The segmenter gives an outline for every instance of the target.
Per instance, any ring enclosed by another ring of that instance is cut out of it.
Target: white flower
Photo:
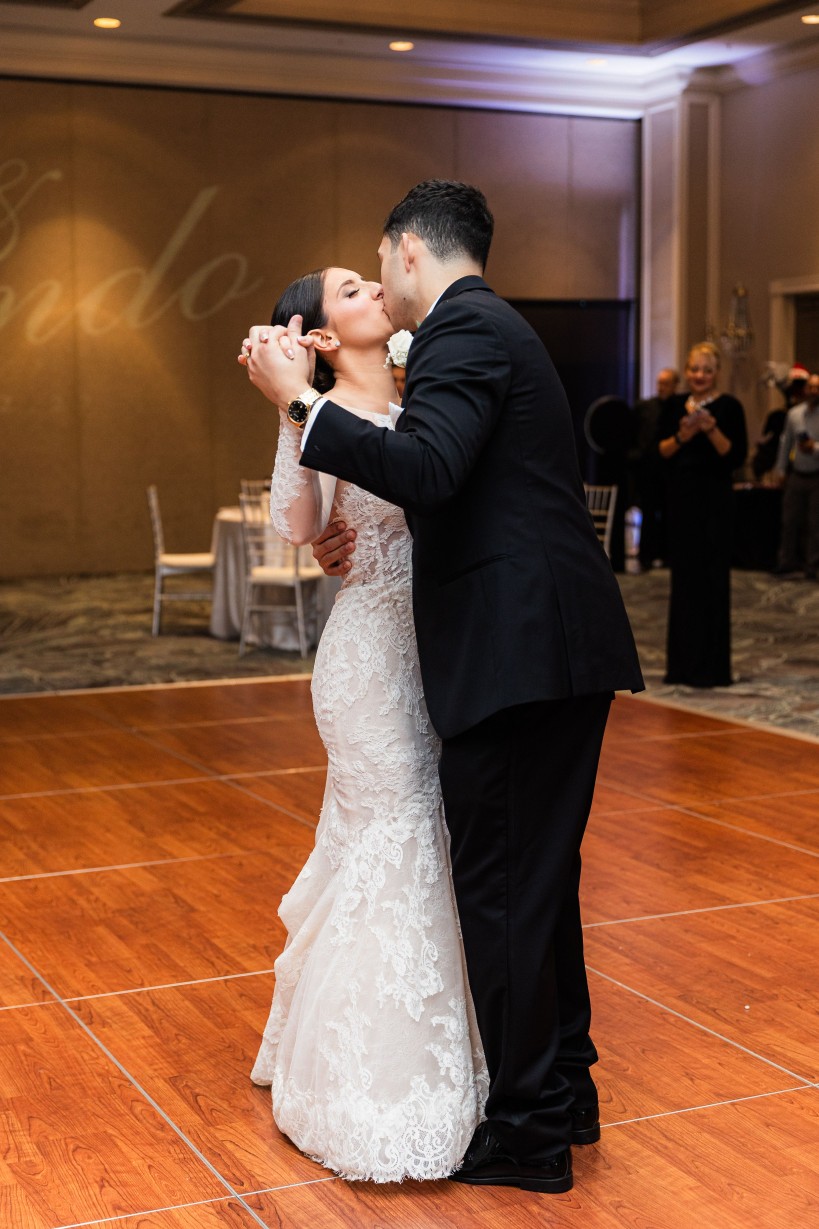
[[[407,330],[402,330],[393,334],[387,342],[388,356],[385,367],[391,366],[405,368],[407,364],[408,352],[414,336]]]

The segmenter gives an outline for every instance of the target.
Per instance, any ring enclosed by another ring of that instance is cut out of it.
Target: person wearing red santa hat
[[[807,368],[798,362],[789,369],[785,383],[776,382],[782,391],[785,401],[784,405],[771,410],[766,417],[761,433],[755,442],[755,446],[750,465],[755,478],[758,482],[770,483],[768,477],[774,469],[779,451],[780,440],[785,424],[788,411],[803,401],[806,384],[810,374]]]

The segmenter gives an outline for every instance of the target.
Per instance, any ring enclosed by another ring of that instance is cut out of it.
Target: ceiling
[[[696,75],[718,89],[756,81],[819,62],[819,25],[803,25],[800,15],[819,11],[819,3],[761,3],[757,0],[502,0],[330,0],[211,0],[0,0],[0,75],[133,83],[271,93],[385,100],[633,117]],[[91,24],[96,17],[119,17],[121,28],[101,31]],[[412,51],[393,53],[387,44],[397,38],[413,40]]]

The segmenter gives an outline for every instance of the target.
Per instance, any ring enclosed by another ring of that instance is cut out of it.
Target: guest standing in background
[[[810,372],[800,364],[795,364],[788,372],[787,381],[782,388],[784,399],[783,405],[770,411],[766,417],[760,437],[756,441],[751,463],[752,472],[757,481],[763,481],[774,469],[778,457],[780,441],[789,410],[804,401],[805,388]]]
[[[783,500],[781,541],[775,574],[798,576],[804,559],[805,579],[816,580],[819,573],[819,375],[813,373],[807,381],[804,402],[789,410],[781,440],[775,473],[778,483],[785,483]]]
[[[695,345],[688,355],[685,373],[690,394],[669,398],[663,405],[658,425],[659,453],[666,463],[669,555],[671,570],[671,588],[668,625],[666,683],[705,688],[731,685],[730,636],[730,583],[732,472],[743,463],[748,447],[743,407],[735,397],[717,390],[721,355],[715,346],[706,342]]]
[[[663,404],[676,392],[679,382],[679,374],[674,368],[666,367],[658,372],[656,386],[656,395],[637,402],[633,411],[633,444],[629,454],[629,462],[633,477],[635,501],[642,513],[638,556],[641,570],[648,570],[655,561],[665,562],[666,554],[665,491],[665,468],[657,450],[657,428]]]

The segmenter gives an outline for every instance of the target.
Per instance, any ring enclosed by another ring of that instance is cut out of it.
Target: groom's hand
[[[302,318],[294,315],[286,326],[252,326],[242,347],[245,366],[251,381],[271,402],[283,408],[302,394],[312,383],[315,361],[312,337],[301,337]]]
[[[346,527],[346,523],[342,521],[332,521],[323,532],[312,544],[314,557],[327,576],[334,577],[345,574],[351,570],[352,563],[349,557],[355,550],[356,531]]]

